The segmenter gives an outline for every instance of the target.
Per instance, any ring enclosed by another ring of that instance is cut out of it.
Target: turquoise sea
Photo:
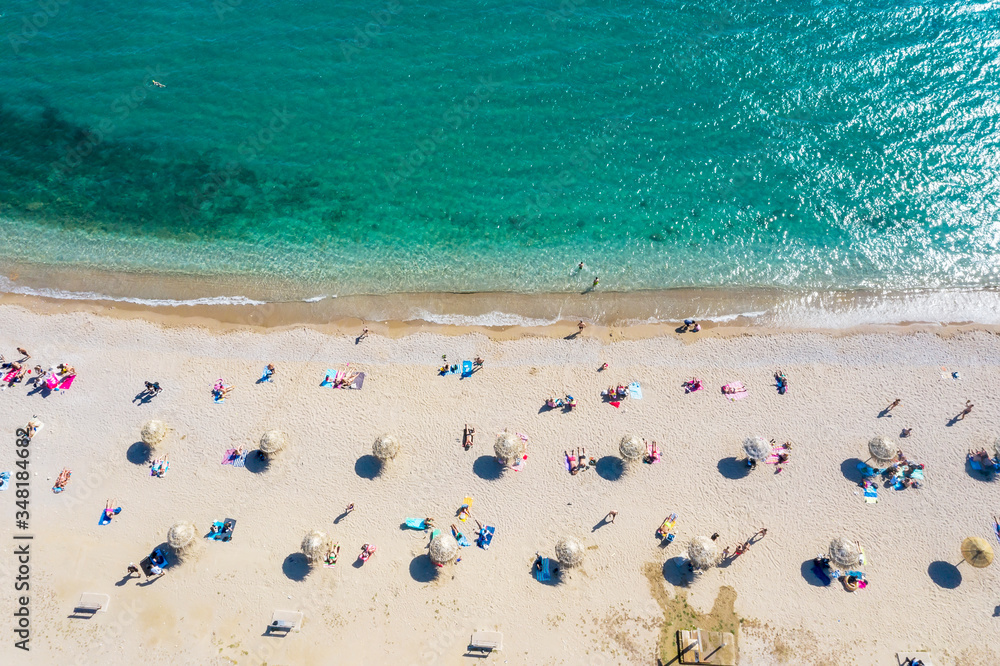
[[[606,291],[695,287],[812,289],[974,289],[1000,285],[1000,5],[936,0],[905,2],[597,0],[298,0],[183,0],[151,7],[120,0],[8,0],[0,13],[0,266],[23,264],[199,277],[236,276],[258,284],[296,285],[295,293],[319,295],[446,291],[579,292],[598,274]]]

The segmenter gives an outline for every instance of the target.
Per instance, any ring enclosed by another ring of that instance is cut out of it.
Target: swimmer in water
[[[151,83],[155,86],[160,88],[164,88],[167,87],[163,84],[154,80],[151,80]]]
[[[595,277],[593,283],[592,282],[592,287],[597,287],[599,284],[599,277]]]

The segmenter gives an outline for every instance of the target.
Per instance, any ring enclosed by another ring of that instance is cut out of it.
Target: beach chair
[[[922,662],[923,666],[934,666],[931,653],[927,652],[896,652],[896,658],[899,666],[917,661]],[[908,662],[908,660],[912,660],[912,662]]]
[[[501,651],[503,638],[502,633],[494,631],[477,631],[472,634],[468,648],[470,652],[484,652]]]
[[[106,612],[110,602],[110,598],[108,594],[88,593],[83,593],[74,611],[94,614],[98,612]]]
[[[275,632],[283,632],[283,636],[292,631],[298,632],[300,631],[304,616],[302,612],[288,611],[276,611],[273,612],[271,621],[267,628],[266,633],[268,635]]]

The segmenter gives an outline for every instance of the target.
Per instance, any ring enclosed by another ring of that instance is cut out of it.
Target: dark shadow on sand
[[[373,455],[367,454],[358,458],[355,464],[355,473],[361,478],[372,480],[378,477],[381,471],[381,462]]]
[[[247,454],[244,465],[246,470],[254,474],[259,474],[267,471],[270,467],[270,461],[258,450],[253,450]]]
[[[597,461],[595,468],[596,473],[603,479],[610,481],[615,481],[621,478],[624,473],[624,464],[621,458],[609,455],[603,457]]]
[[[865,462],[858,458],[849,458],[841,463],[841,473],[847,480],[857,484],[861,484],[864,478],[856,465]]]
[[[296,552],[287,556],[283,562],[282,566],[282,570],[286,577],[294,581],[303,581],[310,571],[310,566],[306,557],[303,553]]]
[[[499,479],[503,473],[503,467],[499,464],[494,456],[484,455],[477,458],[473,464],[473,471],[475,475],[482,479],[490,481]]]
[[[431,560],[428,554],[425,553],[413,558],[409,566],[409,571],[411,578],[417,582],[424,583],[429,583],[435,580],[438,574],[438,569]]]
[[[663,576],[666,581],[672,585],[679,587],[684,587],[689,586],[694,575],[688,570],[687,563],[687,558],[678,556],[669,559],[664,562],[662,569]]]
[[[720,460],[717,465],[718,470],[723,477],[732,480],[736,480],[744,478],[749,475],[751,468],[747,465],[745,460],[741,460],[734,457],[728,457]]]
[[[969,476],[980,481],[987,482],[993,482],[997,476],[995,472],[975,470],[972,466],[971,461],[967,456],[965,468]]]
[[[130,445],[126,453],[127,458],[130,463],[137,465],[144,465],[150,463],[152,459],[152,452],[149,446],[142,441],[138,441]]]
[[[955,589],[962,583],[962,575],[957,566],[945,561],[935,561],[930,564],[928,568],[928,574],[932,581],[940,587],[946,589]]]
[[[814,563],[813,559],[808,559],[801,564],[801,575],[809,585],[819,587],[826,587],[830,585],[829,583],[825,584],[817,575],[814,570]]]

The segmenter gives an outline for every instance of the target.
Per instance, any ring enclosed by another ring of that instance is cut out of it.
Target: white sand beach
[[[181,320],[171,325],[85,312],[37,314],[19,305],[0,305],[0,351],[9,359],[25,346],[34,365],[71,364],[79,374],[71,390],[45,395],[19,383],[0,392],[1,471],[15,471],[14,432],[36,414],[45,425],[30,444],[31,652],[17,650],[11,630],[4,627],[0,664],[656,664],[666,622],[683,614],[682,598],[694,610],[723,622],[738,622],[740,665],[896,665],[896,652],[930,651],[935,666],[1000,664],[1000,562],[982,570],[961,563],[960,542],[971,535],[996,543],[991,516],[1000,514],[1000,484],[967,471],[965,453],[1000,437],[1000,347],[993,332],[751,333],[740,335],[664,335],[635,340],[595,326],[573,340],[532,335],[500,340],[483,333],[383,335],[378,328],[366,339],[307,328],[225,328]],[[864,503],[856,468],[875,434],[888,435],[912,460],[926,464],[924,487],[899,491],[879,486],[877,505]],[[436,571],[427,558],[428,533],[400,529],[406,517],[432,517],[445,532],[453,522],[472,540],[475,524],[454,518],[465,496],[473,497],[472,517],[497,528],[491,549],[462,548],[461,561]],[[231,543],[200,539],[199,552],[169,567],[161,578],[125,577],[126,568],[163,543],[173,522],[191,520],[202,534],[223,518],[237,519]],[[868,588],[849,594],[838,582],[823,588],[809,571],[813,558],[842,534],[866,548]],[[761,527],[769,531],[745,554],[692,580],[677,565],[692,537],[719,532],[719,549],[745,541]],[[0,614],[13,628],[15,556],[15,490],[0,491]],[[540,584],[531,574],[535,554],[553,557],[556,541],[568,535],[587,549],[582,566],[564,571],[558,584]],[[265,470],[251,458],[245,469],[219,464],[229,447],[253,448],[271,428],[287,432],[291,446]],[[749,434],[794,444],[781,474],[768,464],[746,475],[741,444]],[[163,445],[171,467],[163,478],[152,477],[137,443],[141,424],[155,417],[172,428]],[[508,428],[531,439],[524,471],[500,473],[492,454],[496,433]],[[618,440],[628,432],[658,443],[663,461],[617,473]],[[299,549],[304,534],[323,530],[343,548],[337,566],[308,570]],[[319,387],[326,371],[346,366],[367,373],[361,391]],[[399,437],[402,453],[376,476],[371,443],[383,432]],[[274,610],[302,611],[302,629],[283,638],[263,635]],[[504,648],[484,658],[465,656],[471,632],[502,631]],[[486,365],[471,377],[437,376],[443,353],[452,363],[482,355]],[[602,388],[639,381],[644,395],[615,408],[601,401]],[[580,445],[599,460],[597,469],[567,474],[562,451]],[[70,617],[84,592],[110,595],[109,609],[90,618]],[[678,513],[677,540],[663,548],[654,531],[671,511]],[[579,402],[572,412],[542,410],[545,398],[570,394]],[[219,377],[235,387],[224,404],[214,404],[209,391]],[[732,380],[745,383],[749,396],[732,403],[719,390]],[[165,390],[144,405],[133,401],[148,379]],[[97,524],[109,497],[123,508],[108,526]],[[476,426],[476,445],[463,451],[460,437],[465,423]],[[790,391],[778,396],[772,374],[780,368],[789,376]],[[50,488],[64,466],[73,473],[64,493]],[[273,383],[254,384],[269,361],[278,367]],[[686,396],[680,384],[696,375],[706,389]],[[355,561],[364,542],[378,550],[362,567]],[[969,418],[948,425],[968,399],[976,405]],[[888,417],[877,416],[896,397],[903,401]],[[610,509],[619,512],[614,523],[597,526]]]

